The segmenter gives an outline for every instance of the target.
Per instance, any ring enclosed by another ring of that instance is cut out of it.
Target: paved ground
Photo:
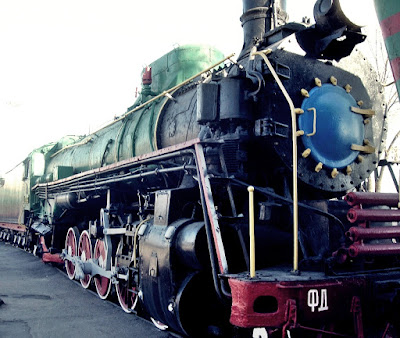
[[[156,338],[173,337],[169,333],[160,331],[148,322],[134,315],[126,314],[116,305],[107,301],[103,301],[94,293],[84,289],[77,283],[72,282],[60,271],[56,268],[46,264],[31,254],[0,241],[0,338],[41,337],[120,337],[137,337]]]

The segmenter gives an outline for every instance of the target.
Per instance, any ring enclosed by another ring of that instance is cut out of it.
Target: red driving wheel
[[[87,260],[91,259],[92,255],[92,246],[90,238],[90,236],[87,230],[86,230],[82,232],[82,233],[79,240],[78,251],[78,255],[81,259],[82,262],[86,262]],[[91,278],[92,278],[90,274],[85,274],[83,279],[80,279],[80,283],[84,288],[88,288],[90,286]]]
[[[77,228],[76,227],[73,227],[69,228],[66,236],[65,245],[65,249],[67,252],[69,256],[73,257],[77,255],[77,251],[79,236],[79,232]],[[75,276],[75,266],[71,261],[67,260],[65,260],[65,266],[68,277],[72,280]]]
[[[97,275],[93,277],[97,293],[101,299],[106,299],[110,293],[111,287],[111,283],[110,279],[102,276]],[[106,269],[106,264],[107,254],[105,245],[103,240],[97,239],[94,250],[94,259],[98,261],[98,264],[101,268]]]
[[[118,279],[118,283],[116,285],[116,289],[119,303],[123,310],[128,313],[131,313],[135,308],[138,300],[136,292],[136,288],[134,287],[129,288],[128,282],[126,280],[122,279]],[[120,252],[122,242],[120,242],[118,247],[117,252]]]

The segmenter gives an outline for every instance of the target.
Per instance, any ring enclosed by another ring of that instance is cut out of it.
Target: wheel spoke
[[[136,288],[133,286],[129,287],[129,282],[123,279],[118,279],[118,283],[116,285],[116,289],[119,303],[122,308],[125,312],[130,313],[134,310],[137,304],[138,298],[136,292]],[[123,244],[121,241],[118,246],[117,252],[122,252],[122,248]]]
[[[125,312],[130,313],[135,309],[137,302],[137,297],[135,288],[129,289],[127,283],[128,282],[121,279],[119,279],[117,284],[116,285],[116,289],[119,303],[122,308]]]
[[[102,276],[94,276],[94,281],[97,293],[101,299],[106,299],[110,293],[111,287],[111,283],[110,279]],[[94,259],[98,259],[98,264],[101,268],[106,269],[106,261],[107,257],[106,248],[103,240],[97,239],[95,246],[94,253]]]
[[[76,256],[78,250],[77,249],[78,242],[79,236],[79,232],[76,227],[70,228],[69,227],[66,237],[65,244],[65,248],[68,254],[72,257]],[[75,268],[74,264],[70,261],[69,260],[65,260],[65,266],[68,277],[72,280],[75,276]]]
[[[82,233],[79,240],[78,251],[78,255],[84,263],[86,261],[92,258],[92,246],[89,233],[86,230],[82,232]],[[88,288],[90,285],[91,279],[91,275],[89,274],[85,274],[83,279],[80,279],[80,283],[84,288]]]

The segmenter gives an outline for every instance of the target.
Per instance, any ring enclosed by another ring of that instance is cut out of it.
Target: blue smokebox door
[[[339,169],[351,164],[357,157],[359,152],[351,149],[351,144],[357,144],[362,145],[364,138],[364,131],[363,116],[351,112],[351,107],[357,107],[356,101],[351,94],[346,92],[343,88],[329,84],[325,84],[320,87],[313,88],[309,93],[309,97],[304,99],[301,107],[304,111],[304,114],[300,115],[298,121],[299,129],[305,131],[302,137],[303,145],[311,150],[311,154],[317,163],[322,162],[326,167]],[[313,107],[316,111],[316,125],[315,134],[311,136],[306,135],[312,134],[314,130],[314,111]]]

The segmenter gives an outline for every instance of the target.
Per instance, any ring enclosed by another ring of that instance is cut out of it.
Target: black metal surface
[[[144,305],[150,316],[178,331],[194,336],[203,336],[207,334],[210,324],[219,320],[211,315],[215,312],[209,310],[209,304],[214,302],[212,281],[202,271],[200,261],[205,259],[199,257],[198,244],[202,249],[205,242],[199,244],[198,236],[204,237],[201,231],[202,225],[187,219],[180,219],[167,227],[154,225],[148,226],[141,240],[139,265],[141,290],[143,294]],[[201,297],[202,292],[206,292],[207,297]],[[200,255],[204,254],[204,250]]]
[[[215,83],[201,83],[197,88],[197,122],[202,123],[213,121],[217,119],[218,113],[218,85]]]
[[[364,103],[363,107],[372,108],[376,111],[375,122],[365,126],[365,139],[373,140],[372,144],[378,148],[380,145],[379,138],[382,129],[383,117],[382,108],[379,103],[382,96],[370,71],[367,61],[360,59],[360,54],[355,52],[336,68],[331,63],[317,60],[283,50],[276,50],[272,58],[274,62],[290,65],[291,74],[290,79],[284,81],[284,86],[289,93],[296,107],[300,107],[304,98],[299,91],[303,88],[309,90],[315,86],[314,79],[319,78],[324,83],[329,83],[331,75],[338,79],[338,86],[344,86],[351,83],[352,89],[351,93],[357,101],[362,100]],[[377,165],[378,150],[373,154],[363,154],[364,161],[354,163],[353,172],[349,175],[342,171],[335,179],[330,176],[331,170],[322,169],[319,173],[315,172],[316,163],[307,158],[300,156],[305,149],[301,142],[298,142],[298,165],[299,179],[305,183],[317,189],[334,193],[346,191],[359,184],[367,178]],[[290,112],[286,101],[275,83],[268,82],[261,98],[260,105],[266,115],[272,120],[284,125],[292,126]],[[290,169],[292,164],[292,145],[291,138],[285,139],[275,134],[268,141],[273,147],[280,160]],[[290,45],[296,42],[286,43],[286,49],[290,49]]]
[[[157,133],[157,140],[158,148],[163,148],[190,140],[195,139],[198,135],[200,131],[200,126],[197,122],[197,85],[190,84],[180,89],[174,96],[175,100],[168,103],[160,114]]]
[[[346,27],[342,27],[328,33],[327,34],[312,27],[301,31],[296,34],[298,42],[305,52],[312,57],[337,60],[350,55],[356,45],[362,42],[366,39],[366,36],[358,32],[347,31]]]

